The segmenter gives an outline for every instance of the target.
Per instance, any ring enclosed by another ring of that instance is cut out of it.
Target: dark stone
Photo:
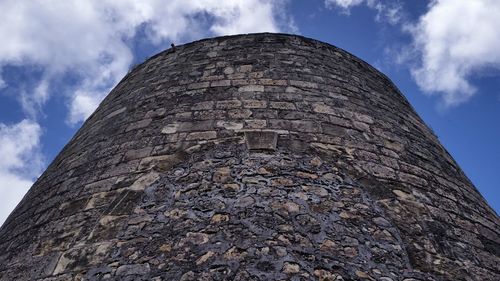
[[[0,229],[0,280],[260,280],[364,280],[439,281],[443,280],[500,281],[500,220],[391,81],[365,62],[334,46],[299,36],[267,33],[213,38],[182,45],[154,56],[132,70],[111,92],[35,184]]]

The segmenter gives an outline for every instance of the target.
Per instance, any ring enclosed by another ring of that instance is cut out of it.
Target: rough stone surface
[[[39,179],[0,229],[0,280],[418,280],[500,280],[500,220],[394,85],[384,75],[351,54],[327,44],[298,36],[271,34],[255,34],[201,40],[160,53],[134,69],[118,84]],[[245,133],[258,130],[273,133],[278,139],[274,150],[248,150]]]

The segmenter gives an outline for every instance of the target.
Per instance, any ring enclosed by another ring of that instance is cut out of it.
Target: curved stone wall
[[[109,95],[34,185],[0,230],[0,280],[406,280],[500,280],[500,238],[499,219],[390,80],[363,61],[331,45],[298,36],[278,34],[254,34],[207,39],[176,47],[156,55],[131,71]]]

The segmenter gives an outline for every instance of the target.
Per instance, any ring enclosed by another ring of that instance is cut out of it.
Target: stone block
[[[210,86],[213,87],[226,87],[231,86],[231,81],[229,80],[218,80],[220,81],[215,81],[211,82]]]
[[[132,123],[126,128],[126,132],[133,130],[135,130],[147,127],[152,121],[152,119],[148,118],[150,119],[145,119]]]
[[[249,117],[252,116],[252,111],[248,109],[233,109],[228,111],[228,115],[230,118],[239,119],[244,119]]]
[[[203,132],[197,132],[189,133],[186,138],[186,140],[204,140],[215,139],[217,135],[215,131],[205,131]]]
[[[200,82],[196,83],[193,83],[188,85],[187,89],[190,90],[194,90],[198,89],[207,88],[210,86],[210,82]]]
[[[302,81],[290,80],[289,82],[291,86],[294,86],[300,88],[308,88],[317,89],[318,87],[317,83],[312,82]]]
[[[122,108],[116,110],[108,114],[104,119],[108,119],[118,115],[126,111],[127,108],[126,107],[122,107]]]
[[[232,67],[226,67],[225,69],[224,67],[223,73],[227,75],[229,74],[233,74],[234,72],[234,68]]]
[[[169,124],[162,128],[161,133],[164,134],[172,134],[177,132],[179,125],[178,123],[171,123],[173,124]]]
[[[239,87],[238,91],[243,92],[263,92],[264,90],[264,86],[262,85],[247,85]]]
[[[287,84],[287,80],[283,80],[267,79],[261,79],[260,78],[259,83],[266,86],[286,86]]]
[[[177,131],[180,132],[204,131],[208,130],[213,129],[213,120],[204,120],[202,121],[181,122],[178,123]]]
[[[335,115],[339,115],[339,113],[334,109],[328,105],[327,105],[323,103],[314,103],[312,106],[313,111],[317,113],[321,113]]]
[[[204,101],[202,102],[198,102],[194,104],[191,108],[191,110],[210,110],[214,108],[215,101]]]
[[[294,104],[289,102],[270,102],[270,108],[276,109],[287,110],[296,110],[296,108]]]
[[[277,143],[277,133],[270,131],[246,131],[245,134],[246,145],[249,150],[275,150]]]
[[[244,121],[245,123],[244,127],[250,129],[262,129],[266,127],[267,125],[267,121],[262,119],[249,119]]]
[[[321,128],[318,122],[313,121],[301,120],[292,120],[291,122],[290,120],[291,127],[290,129],[294,131],[303,132],[308,132],[313,133],[311,132],[316,132],[316,133],[321,131]]]
[[[243,100],[243,107],[245,108],[249,108],[253,109],[254,108],[266,108],[267,106],[267,101],[263,100]]]
[[[237,68],[237,71],[243,73],[247,73],[252,71],[253,65],[242,65]]]
[[[216,104],[216,108],[219,109],[229,109],[240,108],[242,104],[242,102],[238,100],[226,100],[222,101],[218,101]]]
[[[243,128],[243,124],[242,122],[224,121],[217,121],[216,123],[216,127],[221,128],[223,128],[227,130],[239,130]]]

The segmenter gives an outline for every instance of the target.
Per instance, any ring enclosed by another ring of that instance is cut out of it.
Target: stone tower
[[[117,85],[34,185],[0,230],[0,280],[384,280],[500,280],[500,220],[391,81],[365,62],[334,46],[298,36],[278,34],[253,34],[207,39],[176,47],[156,55],[134,69]]]

